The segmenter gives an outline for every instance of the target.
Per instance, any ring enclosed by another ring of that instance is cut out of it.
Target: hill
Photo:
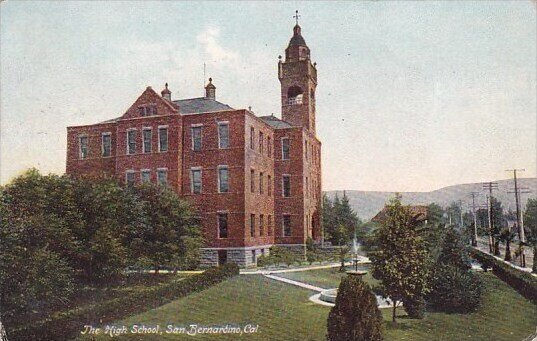
[[[476,205],[483,204],[486,202],[486,193],[482,187],[482,183],[471,183],[450,186],[428,192],[400,192],[404,203],[409,204],[425,204],[436,203],[441,206],[445,207],[455,201],[462,200],[464,209],[468,210],[472,203],[470,192],[480,192],[476,200]],[[377,212],[381,210],[387,200],[394,195],[395,192],[365,191],[352,190],[345,191],[352,207],[361,219],[368,220],[372,218]],[[504,209],[515,209],[515,200],[514,193],[507,193],[514,190],[513,179],[495,181],[498,183],[498,190],[493,191],[493,195],[502,202]],[[521,178],[518,185],[523,188],[527,188],[532,192],[529,194],[522,194],[521,199],[522,204],[524,207],[528,197],[537,197],[537,178]],[[331,199],[337,194],[341,197],[344,191],[327,191],[326,193]]]

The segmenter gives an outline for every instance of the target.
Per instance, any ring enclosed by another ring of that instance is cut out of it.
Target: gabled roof
[[[428,207],[424,205],[408,205],[409,210],[412,217],[416,222],[426,221],[428,218]],[[386,221],[387,217],[387,207],[385,206],[382,210],[375,215],[371,220],[373,222],[382,223]]]
[[[287,122],[279,119],[272,115],[268,115],[270,116],[264,116],[258,117],[262,120],[271,126],[276,129],[281,129],[292,128],[293,126]]]
[[[179,110],[180,114],[189,114],[211,112],[229,110],[233,110],[235,109],[225,104],[217,101],[213,99],[204,97],[199,97],[201,98],[196,98],[177,100],[172,101],[179,106]]]

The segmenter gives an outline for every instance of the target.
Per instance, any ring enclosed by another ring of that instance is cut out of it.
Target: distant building
[[[406,207],[408,207],[413,217],[416,222],[423,222],[427,223],[428,217],[428,207],[425,205],[410,205]],[[381,211],[376,214],[371,220],[372,222],[381,223],[385,222],[387,218],[387,209],[385,206]]]
[[[150,182],[168,186],[193,204],[199,212],[206,242],[202,252],[202,265],[210,265],[234,262],[242,266],[254,265],[260,255],[268,252],[268,248],[275,244],[292,248],[303,248],[307,237],[320,241],[321,167],[321,143],[316,136],[315,128],[317,69],[310,59],[310,50],[301,34],[301,27],[297,24],[293,30],[293,35],[285,51],[285,60],[278,61],[278,76],[281,86],[281,100],[282,120],[272,116],[257,116],[249,110],[233,108],[216,100],[216,88],[209,77],[204,97],[178,100],[173,100],[167,83],[160,96],[149,86],[121,117],[92,125],[68,127],[66,173],[79,176],[108,174],[129,185]]]

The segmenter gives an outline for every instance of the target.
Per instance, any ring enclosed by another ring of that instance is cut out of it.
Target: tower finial
[[[299,13],[298,15],[298,10],[295,11],[295,16],[292,17],[296,19],[296,25],[298,25],[298,21],[300,17]]]

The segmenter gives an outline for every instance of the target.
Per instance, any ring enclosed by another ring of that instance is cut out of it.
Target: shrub
[[[368,285],[357,276],[349,275],[342,280],[338,289],[335,305],[330,311],[327,323],[327,329],[328,333],[327,338],[328,341],[373,341],[382,340],[382,316],[378,307],[376,298]]]
[[[426,304],[424,299],[421,295],[417,297],[410,297],[404,298],[402,299],[403,303],[403,306],[409,317],[417,319],[421,319],[424,318],[425,308]]]
[[[119,297],[93,305],[74,309],[58,313],[44,320],[11,330],[7,326],[9,339],[20,340],[60,340],[74,338],[80,331],[81,326],[88,324],[98,324],[107,323],[160,306],[170,301],[187,295],[193,292],[200,291],[234,276],[239,274],[238,265],[230,263],[223,266],[210,268],[201,274],[191,276],[184,279],[135,291],[127,295]]]
[[[530,300],[535,304],[537,304],[537,278],[526,272],[517,269],[506,263],[476,249],[472,249],[471,256],[481,263],[484,268],[492,267],[493,272],[496,276],[519,292],[523,296]]]
[[[469,271],[461,269],[455,266],[447,265],[443,265],[438,267],[433,271],[431,287],[431,291],[428,296],[428,302],[437,310],[452,313],[465,313],[475,311],[479,305],[482,291],[482,284],[478,277],[473,273]]]

